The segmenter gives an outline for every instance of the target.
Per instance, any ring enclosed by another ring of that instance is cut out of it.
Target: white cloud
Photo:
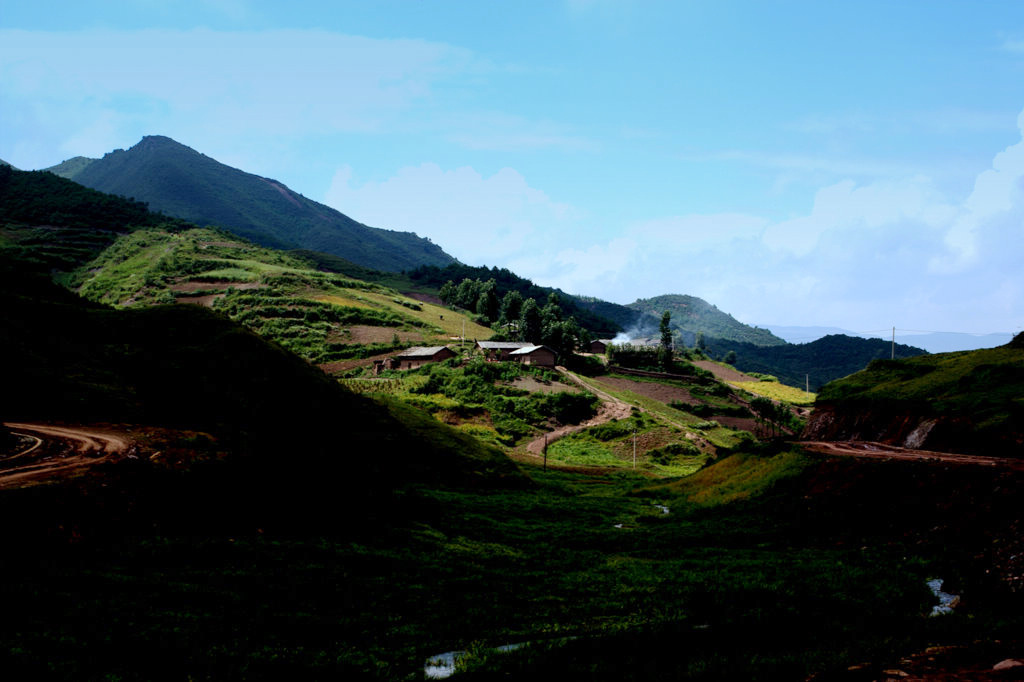
[[[884,228],[903,223],[917,223],[938,229],[953,216],[953,209],[944,203],[927,178],[919,176],[899,181],[889,181],[860,186],[849,179],[818,190],[810,214],[773,224],[765,231],[764,242],[770,249],[787,251],[798,256],[807,255],[815,249],[821,236],[827,231],[872,230],[884,232],[875,238],[887,239]]]
[[[1024,249],[1024,141],[995,155],[990,168],[978,173],[971,195],[960,199],[943,194],[931,178],[917,174],[865,183],[846,180],[820,188],[808,213],[781,222],[744,214],[689,215],[652,219],[636,223],[625,230],[628,245],[591,240],[572,250],[561,271],[545,268],[539,281],[621,302],[662,293],[685,293],[700,296],[749,323],[829,324],[852,329],[874,329],[892,325],[910,328],[984,332],[1016,330],[1024,323],[1024,271],[1019,262]],[[601,277],[586,277],[589,271],[601,273]],[[1024,137],[1024,113],[1019,126]]]
[[[467,166],[445,171],[438,164],[425,163],[418,166],[401,168],[396,175],[382,182],[368,182],[354,186],[352,169],[346,166],[337,171],[324,202],[369,225],[412,231],[438,242],[450,254],[469,264],[500,264],[520,253],[536,249],[538,245],[556,243],[559,235],[571,232],[580,214],[568,205],[553,201],[543,192],[529,186],[521,174],[510,168],[505,168],[488,177]]]
[[[996,155],[991,168],[978,174],[973,193],[960,199],[943,194],[929,177],[916,174],[864,183],[846,180],[820,188],[806,214],[775,221],[753,214],[697,214],[651,218],[618,228],[611,237],[597,229],[597,219],[556,201],[510,168],[487,177],[469,167],[445,171],[433,163],[404,169],[384,182],[354,185],[350,168],[340,169],[328,197],[330,204],[368,223],[411,230],[429,236],[466,263],[506,266],[538,283],[619,302],[666,293],[698,295],[748,323],[826,324],[853,329],[875,329],[892,325],[908,328],[982,332],[1005,331],[1021,326],[1024,273],[1018,258],[1024,251],[1024,141]]]
[[[986,230],[999,229],[1001,223],[1010,222],[1003,229],[1017,230],[1018,235],[1024,228],[1021,219],[1024,206],[1022,199],[1022,183],[1024,179],[1024,140],[1009,147],[995,157],[991,167],[978,176],[971,194],[963,204],[955,220],[945,235],[944,242],[948,251],[933,258],[931,262],[932,269],[937,272],[959,271],[977,264],[980,258],[979,243],[985,237],[981,233]],[[1018,119],[1018,126],[1024,136],[1024,111]]]
[[[417,40],[382,40],[311,30],[279,30],[241,33],[196,29],[190,30],[39,32],[0,29],[0,79],[5,83],[0,101],[6,117],[3,137],[59,137],[54,147],[68,147],[99,120],[114,121],[122,145],[133,143],[143,134],[158,132],[187,139],[207,150],[218,137],[255,133],[267,137],[305,133],[370,132],[395,122],[407,110],[433,96],[435,85],[475,67],[472,52],[440,43]],[[105,135],[85,151],[95,156],[109,149]],[[49,113],[41,119],[33,114],[38,107]]]

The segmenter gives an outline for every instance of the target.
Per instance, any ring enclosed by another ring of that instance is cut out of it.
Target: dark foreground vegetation
[[[813,460],[782,452],[772,456],[733,456],[682,484],[651,486],[650,481],[622,474],[602,477],[527,469],[528,485],[515,489],[412,486],[320,524],[314,533],[300,522],[270,530],[242,523],[229,531],[212,529],[189,509],[196,498],[180,499],[181,524],[173,532],[113,515],[127,489],[146,479],[144,471],[109,471],[72,485],[10,492],[0,498],[7,542],[2,564],[4,670],[16,677],[79,679],[419,679],[428,656],[456,649],[470,652],[460,664],[464,679],[718,680],[801,680],[863,663],[876,672],[929,645],[1013,638],[1021,632],[1020,596],[1009,593],[991,569],[1015,505],[1010,489],[1020,483],[999,474]],[[924,582],[939,575],[965,599],[953,615],[928,618],[934,600]],[[33,535],[6,532],[27,514]],[[979,508],[974,497],[994,488],[1004,491]],[[492,646],[530,642],[514,653],[496,654]]]

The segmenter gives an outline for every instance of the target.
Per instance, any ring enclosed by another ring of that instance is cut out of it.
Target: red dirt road
[[[0,459],[0,489],[22,487],[56,478],[65,477],[95,464],[131,454],[137,447],[128,436],[94,427],[67,426],[21,423],[6,423],[12,432],[32,438],[35,442],[29,448]]]
[[[1024,459],[1003,458],[909,449],[877,442],[855,441],[830,442],[826,441],[802,441],[801,445],[810,451],[829,455],[850,456],[862,458],[886,460],[898,460],[996,467],[1024,470]]]

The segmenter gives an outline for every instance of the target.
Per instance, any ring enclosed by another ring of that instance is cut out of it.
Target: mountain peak
[[[455,260],[437,246],[413,234],[368,227],[329,207],[305,198],[280,183],[233,168],[163,135],[147,135],[128,150],[116,150],[82,168],[72,169],[67,177],[94,189],[113,194],[133,197],[148,204],[153,210],[201,225],[217,225],[266,246],[285,249],[302,248],[330,253],[372,269],[399,271],[426,264],[443,266]]]
[[[161,135],[146,135],[135,145],[130,148],[134,151],[159,151],[172,149],[177,150],[186,150],[198,154],[195,150],[169,137]]]

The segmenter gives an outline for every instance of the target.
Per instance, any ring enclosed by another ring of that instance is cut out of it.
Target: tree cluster
[[[516,290],[511,290],[499,299],[497,283],[493,278],[486,281],[466,278],[456,285],[451,279],[440,287],[439,296],[445,304],[459,307],[476,313],[482,321],[507,339],[546,345],[555,350],[561,358],[567,358],[584,343],[589,341],[589,334],[580,327],[573,316],[565,317],[558,294],[554,292],[549,293],[543,307],[533,297],[525,298]]]
[[[445,266],[423,265],[407,272],[407,276],[414,282],[440,288],[447,282],[458,283],[467,280],[485,282],[496,281],[496,294],[500,300],[511,291],[517,291],[523,300],[533,298],[539,302],[546,300],[551,293],[556,293],[560,298],[560,305],[566,317],[573,316],[581,326],[600,336],[612,336],[636,318],[635,311],[617,304],[569,295],[556,289],[538,286],[530,280],[519,276],[505,268],[469,266],[461,263],[453,263]],[[475,300],[472,306],[460,306],[475,311]]]
[[[751,400],[750,407],[754,414],[763,436],[777,437],[784,436],[786,432],[798,430],[800,426],[798,421],[789,407],[783,403],[774,401],[764,397],[758,397]]]

